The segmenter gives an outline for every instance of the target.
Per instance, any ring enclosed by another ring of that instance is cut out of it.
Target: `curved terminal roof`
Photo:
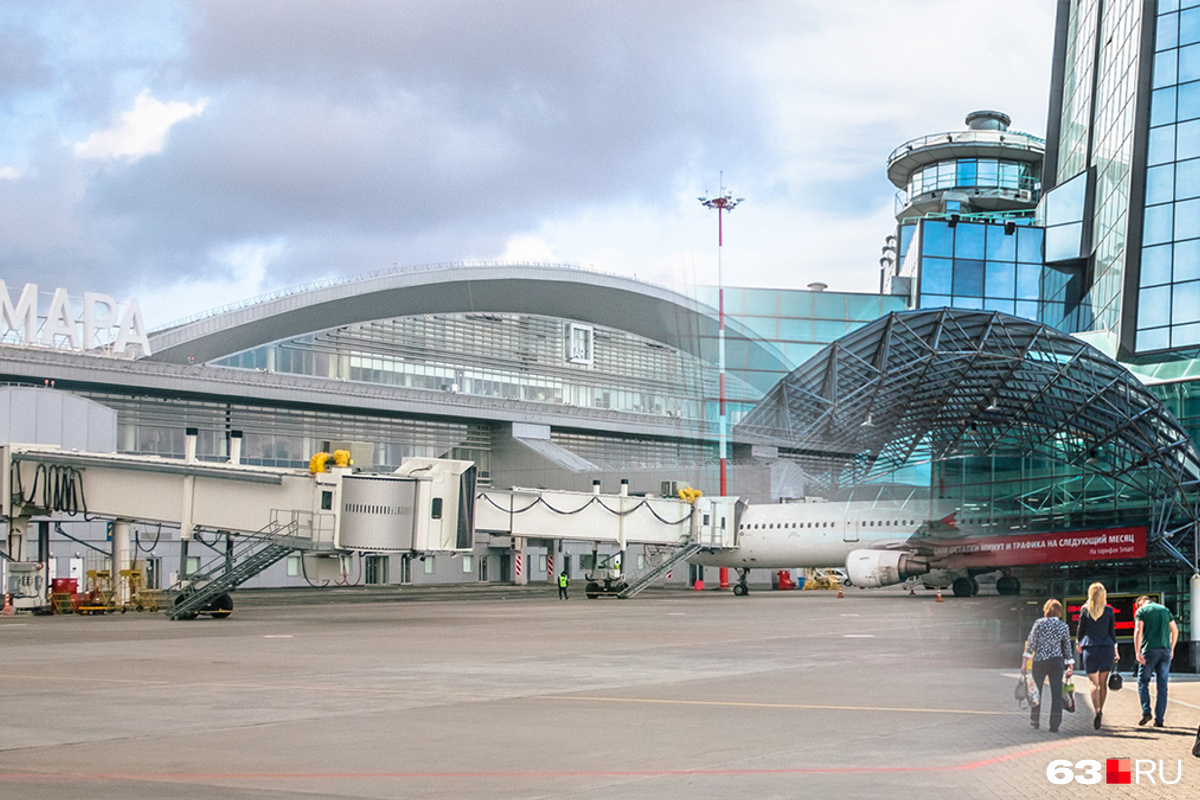
[[[458,263],[416,268],[400,268],[284,293],[215,312],[150,333],[152,360],[182,363],[203,363],[265,344],[313,332],[368,321],[423,314],[477,312],[535,314],[589,323],[627,332],[676,348],[715,364],[717,357],[717,310],[671,290],[631,278],[558,265],[531,264]],[[760,369],[777,369],[782,359],[777,351],[752,333],[726,321],[726,344],[729,361]]]
[[[857,483],[908,464],[942,460],[962,455],[1036,455],[1101,471],[1108,478],[1158,498],[1190,496],[1200,475],[1200,453],[1168,409],[1126,369],[1088,344],[1047,326],[996,312],[942,309],[928,311],[894,312],[835,341],[782,380],[736,428],[737,440],[772,444],[810,456],[817,471]]]

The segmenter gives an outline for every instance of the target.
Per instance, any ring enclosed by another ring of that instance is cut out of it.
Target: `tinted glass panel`
[[[1087,185],[1086,181],[1087,173],[1083,172],[1066,182],[1056,187],[1046,194],[1046,224],[1050,226],[1081,221],[1084,216],[1084,208]]]
[[[1018,260],[1022,262],[1041,264],[1043,259],[1043,239],[1044,229],[1018,226],[1016,234],[1018,241]]]
[[[1157,167],[1153,167],[1147,170],[1146,202],[1149,206],[1169,201],[1174,198],[1174,167],[1169,164]]]
[[[1200,240],[1189,240],[1183,242],[1179,242],[1174,245],[1174,253],[1172,279],[1176,281],[1200,280]]]
[[[1045,257],[1047,261],[1060,261],[1078,258],[1080,254],[1082,231],[1082,222],[1045,229]],[[1170,206],[1159,206],[1153,208],[1170,209]]]
[[[1171,245],[1160,245],[1144,248],[1141,267],[1141,285],[1145,287],[1169,283],[1171,279]]]
[[[1158,244],[1168,242],[1172,239],[1172,205],[1148,207],[1145,211],[1145,220],[1143,234],[1143,243],[1148,244]]]
[[[986,269],[985,296],[996,298],[1010,298],[1015,297],[1015,263],[988,262]]]
[[[1177,53],[1176,49],[1157,53],[1154,59],[1153,75],[1154,87],[1159,88],[1177,83],[1177,72],[1176,67]]]
[[[956,295],[953,299],[953,306],[964,309],[981,310],[983,306],[983,299],[980,297],[961,297]]]
[[[974,260],[955,259],[953,271],[954,275],[953,288],[953,293],[956,298],[962,296],[983,296],[983,269],[984,265],[982,261]]]
[[[924,230],[922,240],[922,250],[925,255],[944,256],[948,257],[953,255],[953,231],[945,221],[927,220],[924,224]]]
[[[1180,13],[1179,18],[1179,41],[1180,45],[1192,44],[1200,42],[1200,9],[1193,8]]]
[[[1191,323],[1200,320],[1200,282],[1194,281],[1174,285],[1172,303],[1172,309],[1173,323]]]
[[[956,228],[956,235],[954,247],[954,257],[981,260],[985,257],[985,235],[986,225],[976,224],[959,224]]]
[[[1175,86],[1156,90],[1152,93],[1151,106],[1151,126],[1158,126],[1175,122],[1175,111],[1176,91]],[[1189,115],[1193,117],[1200,116],[1200,112]]]
[[[1161,50],[1177,46],[1178,41],[1178,16],[1175,14],[1165,14],[1157,20],[1156,39],[1156,49]]]
[[[1181,161],[1186,159],[1200,157],[1200,121],[1192,121],[1177,125],[1176,144],[1176,158]],[[1182,98],[1183,87],[1181,87],[1181,96]]]
[[[1182,84],[1191,81],[1200,80],[1200,45],[1192,45],[1179,49],[1178,54],[1178,83]],[[1156,58],[1164,56],[1170,56],[1169,52],[1160,54]]]
[[[1188,239],[1200,237],[1200,200],[1189,200],[1176,203],[1174,238],[1179,239]]]
[[[925,257],[922,261],[922,278],[921,291],[922,295],[931,292],[945,292],[950,289],[952,278],[952,263],[950,259]]]
[[[1137,348],[1142,351],[1162,349],[1169,347],[1169,329],[1165,328],[1161,328],[1156,330],[1139,330],[1137,338]]]
[[[1017,288],[1017,297],[1029,300],[1036,300],[1039,296],[1039,292],[1041,272],[1042,267],[1030,264],[1019,264],[1017,274],[1018,279]]]
[[[1181,162],[1176,165],[1176,178],[1174,195],[1176,199],[1183,199],[1200,196],[1200,159],[1193,159]]]
[[[1016,261],[1016,254],[1017,235],[1015,231],[1011,234],[1006,234],[1003,226],[995,225],[987,227],[987,259],[999,261]]]
[[[1152,165],[1166,163],[1174,159],[1174,125],[1151,129],[1148,146],[1148,163]]]
[[[1138,324],[1139,328],[1152,327],[1169,324],[1170,296],[1170,286],[1146,289],[1139,292],[1139,309]]]

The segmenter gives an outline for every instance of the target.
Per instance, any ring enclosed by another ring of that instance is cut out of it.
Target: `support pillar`
[[[525,541],[524,537],[513,537],[512,542],[512,547],[515,573],[514,571],[515,585],[522,586],[528,585],[529,578],[525,563],[526,554],[525,551]]]
[[[132,556],[129,520],[117,519],[112,522],[112,576],[115,593],[115,600],[119,606],[129,602],[131,593],[127,576],[122,574],[132,568]]]
[[[1192,668],[1194,673],[1200,673],[1200,572],[1196,572],[1190,580],[1189,637],[1190,652]]]

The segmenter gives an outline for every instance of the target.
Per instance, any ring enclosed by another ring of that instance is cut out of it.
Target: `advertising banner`
[[[1147,528],[1141,526],[1034,534],[1015,534],[1000,536],[929,540],[926,545],[932,547],[934,560],[945,561],[947,568],[984,568],[1069,563],[1085,561],[1142,559],[1146,554]]]

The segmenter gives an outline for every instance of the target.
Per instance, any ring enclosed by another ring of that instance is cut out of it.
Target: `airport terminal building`
[[[242,464],[304,468],[315,453],[348,449],[357,468],[389,473],[410,455],[474,461],[481,486],[589,489],[597,479],[608,492],[627,479],[632,493],[658,493],[665,481],[687,483],[711,495],[717,492],[716,406],[718,401],[717,314],[707,289],[693,297],[629,278],[545,264],[451,264],[389,271],[297,289],[222,309],[145,334],[145,344],[116,347],[118,332],[67,329],[56,292],[38,292],[37,319],[29,326],[15,287],[3,298],[11,309],[0,350],[0,373],[9,386],[35,388],[8,399],[10,440],[21,441],[22,408],[67,391],[113,412],[115,449],[123,453],[183,457],[186,428],[198,429],[197,458],[224,462],[233,431],[242,433]],[[734,424],[780,379],[825,344],[903,305],[904,298],[822,291],[820,286],[807,290],[726,289],[726,388]],[[350,583],[511,582],[517,574],[510,541],[481,535],[470,557],[412,559],[405,555],[369,555],[349,567]],[[748,446],[735,450],[731,491],[758,502],[802,495],[803,474],[773,452]],[[108,549],[103,525],[68,522],[52,538],[53,573],[64,576]],[[140,558],[163,584],[178,562],[176,532],[143,526],[134,531]],[[252,580],[251,586],[304,584],[303,566],[296,557]],[[554,545],[530,543],[521,569],[528,578],[545,580]],[[91,315],[89,296],[59,302],[73,320]],[[572,568],[570,546],[557,565]],[[673,577],[680,585],[691,577],[682,569]],[[224,546],[209,536],[214,552]]]

